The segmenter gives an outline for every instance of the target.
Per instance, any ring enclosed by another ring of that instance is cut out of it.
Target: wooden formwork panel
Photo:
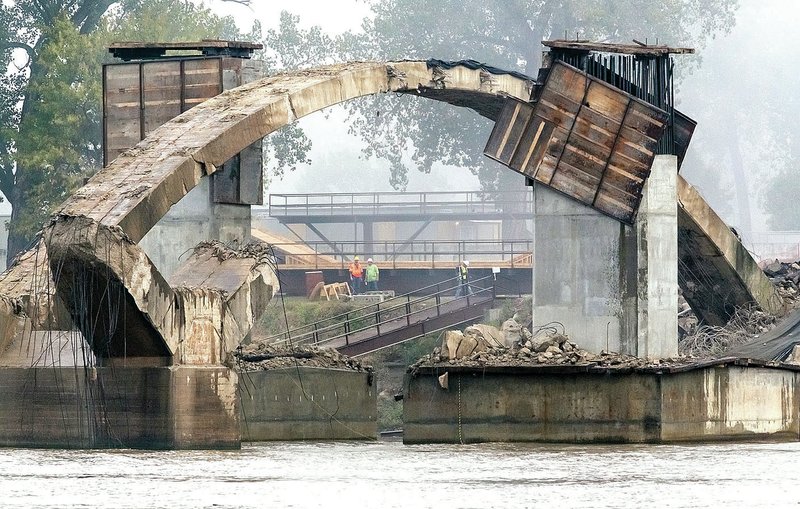
[[[106,165],[127,149],[134,146],[153,130],[194,106],[222,92],[222,60],[217,58],[207,59],[198,59],[139,62],[104,66],[104,140]]]
[[[508,98],[484,150],[484,154],[529,177],[623,222],[632,223],[640,202],[643,185],[650,171],[658,143],[667,126],[668,113],[559,61],[553,65],[537,102],[533,104]]]

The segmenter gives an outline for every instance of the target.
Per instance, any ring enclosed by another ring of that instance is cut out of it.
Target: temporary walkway
[[[286,224],[331,223],[351,223],[368,219],[372,221],[421,221],[426,219],[462,221],[518,218],[529,219],[532,212],[531,192],[520,190],[489,193],[477,191],[439,192],[406,192],[269,194],[269,215]]]
[[[485,310],[491,307],[494,300],[493,276],[471,281],[471,295],[453,297],[458,288],[457,277],[418,290],[413,294],[406,294],[294,329],[265,339],[269,343],[275,342],[295,345],[310,344],[335,348],[342,353],[352,356],[358,356],[460,325],[477,321],[483,318]],[[422,297],[415,294],[433,292]]]
[[[375,242],[369,255],[373,257],[382,269],[452,269],[459,264],[461,260],[469,260],[472,268],[531,268],[532,258],[532,240],[471,240],[467,241],[419,241],[411,242],[389,241]],[[280,270],[346,270],[352,260],[352,253],[365,253],[362,242],[346,241],[329,242],[323,241],[296,242],[276,234],[259,229],[253,228],[251,232],[252,237],[271,244],[275,250]]]

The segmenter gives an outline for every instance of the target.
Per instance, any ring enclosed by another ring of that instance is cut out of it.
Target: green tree
[[[205,38],[243,38],[231,17],[221,18],[187,0],[127,0],[120,2],[109,0],[18,0],[14,4],[0,4],[0,46],[2,61],[8,71],[0,81],[0,189],[13,206],[9,232],[8,258],[12,258],[35,238],[36,232],[56,207],[87,177],[99,169],[101,162],[100,132],[101,112],[101,63],[108,57],[105,47],[114,40],[172,41]]]
[[[667,0],[659,2],[640,0],[442,0],[432,11],[430,2],[419,0],[369,0],[374,16],[364,21],[364,35],[348,34],[338,40],[340,54],[352,59],[416,59],[439,58],[456,60],[469,58],[536,77],[541,59],[541,40],[555,38],[577,38],[598,41],[629,42],[633,39],[683,46],[702,46],[705,40],[733,27],[738,0]],[[391,162],[394,187],[402,188],[407,181],[407,167],[401,155],[410,151],[419,171],[428,172],[435,161],[466,167],[478,174],[486,190],[502,187],[511,174],[482,156],[482,150],[491,127],[490,123],[476,123],[472,112],[406,97],[394,98],[364,98],[350,108],[357,116],[351,129],[369,143],[365,155],[385,158]]]

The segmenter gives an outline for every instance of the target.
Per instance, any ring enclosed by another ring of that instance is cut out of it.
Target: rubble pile
[[[649,360],[607,351],[596,354],[586,351],[570,341],[567,335],[554,326],[541,327],[534,333],[523,327],[512,318],[504,323],[501,330],[491,326],[481,324],[468,327],[463,331],[446,331],[443,336],[442,345],[435,348],[432,353],[423,357],[409,367],[408,371],[413,374],[419,367],[441,367],[450,366],[479,367],[496,366],[511,367],[545,365],[561,365],[588,366],[613,369],[622,369],[684,365],[696,361],[691,357],[682,357],[671,359]]]
[[[794,308],[800,307],[800,262],[794,262],[788,263],[779,261],[777,259],[763,267],[763,271],[773,284],[780,295],[789,307]]]
[[[234,352],[235,365],[242,371],[255,371],[298,366],[343,369],[361,372],[373,372],[372,366],[362,364],[360,360],[348,357],[331,348],[322,348],[311,345],[290,346],[285,344],[261,344],[242,346]]]

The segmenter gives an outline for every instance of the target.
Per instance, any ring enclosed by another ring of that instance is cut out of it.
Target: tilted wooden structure
[[[666,127],[667,113],[562,62],[554,62],[538,101],[532,104],[509,99],[495,126],[484,153],[488,156],[529,177],[623,222],[631,223],[640,202],[642,189],[655,156],[655,148]]]

